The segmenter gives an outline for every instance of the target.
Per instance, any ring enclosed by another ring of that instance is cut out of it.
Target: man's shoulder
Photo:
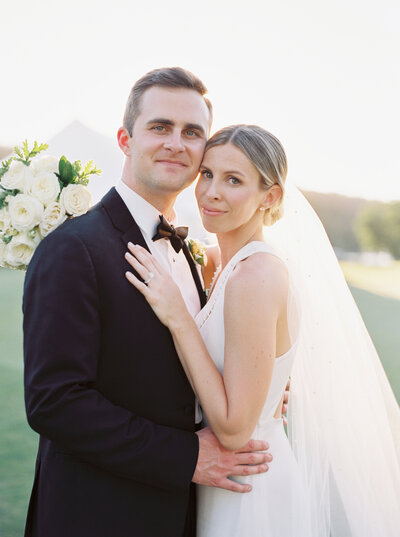
[[[42,242],[53,241],[62,239],[67,240],[69,236],[70,238],[75,237],[85,242],[95,240],[98,235],[104,232],[104,229],[110,226],[110,222],[101,200],[85,214],[68,219],[61,225],[44,238]]]

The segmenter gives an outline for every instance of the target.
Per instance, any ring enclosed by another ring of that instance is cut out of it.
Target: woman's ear
[[[274,185],[270,187],[266,193],[264,200],[261,205],[260,210],[262,206],[264,211],[270,208],[276,204],[281,198],[283,193],[281,188],[279,184],[274,184]]]

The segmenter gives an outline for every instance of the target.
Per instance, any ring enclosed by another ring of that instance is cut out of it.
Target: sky
[[[388,201],[400,199],[399,127],[400,123],[400,4],[395,0],[372,1],[368,0],[245,0],[207,0],[192,3],[187,0],[152,1],[116,0],[106,3],[89,0],[62,2],[43,0],[39,3],[21,0],[17,4],[9,1],[1,5],[0,57],[1,73],[0,96],[0,145],[14,145],[25,139],[47,141],[75,119],[113,139],[121,122],[126,99],[134,81],[152,68],[179,65],[192,71],[206,83],[215,111],[214,130],[233,123],[257,123],[280,138],[288,154],[290,179],[302,188]]]

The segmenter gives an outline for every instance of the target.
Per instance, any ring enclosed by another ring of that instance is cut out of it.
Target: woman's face
[[[258,221],[262,226],[263,213],[259,210],[269,196],[267,191],[262,185],[259,172],[241,150],[229,143],[225,145],[212,147],[206,151],[200,169],[200,174],[195,192],[204,227],[210,232],[217,233],[224,233],[245,226],[251,222]]]

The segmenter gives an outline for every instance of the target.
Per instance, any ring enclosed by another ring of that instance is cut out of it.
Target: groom
[[[125,278],[125,271],[130,268],[124,259],[128,241],[147,247],[167,267],[179,284],[189,309],[195,316],[205,299],[195,266],[166,239],[153,241],[161,212],[170,221],[174,216],[173,205],[177,195],[195,179],[202,157],[211,122],[211,106],[204,96],[206,89],[198,78],[180,68],[151,71],[134,85],[127,103],[123,127],[118,130],[118,142],[125,156],[122,179],[88,214],[68,221],[43,240],[30,263],[25,282],[24,297],[25,398],[29,424],[40,436],[34,485],[30,502],[25,535],[31,537],[166,537],[193,536],[194,505],[191,481],[245,493],[246,487],[227,478],[231,474],[247,475],[267,471],[268,453],[253,453],[269,448],[265,443],[252,442],[237,452],[226,452],[208,428],[195,433],[195,398],[178,359],[169,331],[158,320],[145,300]]]

